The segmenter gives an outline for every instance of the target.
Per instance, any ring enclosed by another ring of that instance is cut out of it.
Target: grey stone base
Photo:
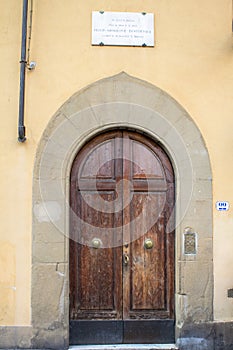
[[[177,344],[179,350],[233,350],[233,322],[221,322],[219,323],[215,322],[213,323],[190,324],[178,331]]]
[[[217,323],[207,323],[187,325],[183,328],[177,330],[177,346],[179,350],[233,350],[233,322],[223,322]],[[0,327],[0,348],[3,349],[59,349],[67,349],[69,346],[67,337],[65,330],[63,335],[60,330],[52,329],[49,330],[41,329],[36,330],[31,327]],[[104,345],[101,349],[104,350]]]
[[[31,346],[31,340],[33,335],[32,328],[33,327],[20,327],[22,326],[14,327],[9,327],[5,326],[7,327],[0,327],[0,348],[6,349],[7,348],[30,348]]]
[[[31,327],[22,327],[0,327],[0,349],[60,349],[67,349],[69,346],[68,340],[66,336],[67,332],[61,332],[61,329],[34,329]]]
[[[215,343],[215,350],[233,350],[233,322],[228,322],[230,323],[216,323],[215,326],[215,331],[214,335]]]

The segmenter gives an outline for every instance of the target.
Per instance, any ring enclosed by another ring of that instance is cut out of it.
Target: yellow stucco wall
[[[233,188],[232,184],[233,162],[232,152],[233,146],[233,42],[231,29],[232,9],[232,0],[194,0],[190,1],[152,0],[99,0],[78,1],[74,0],[34,0],[32,41],[30,58],[38,63],[35,71],[27,71],[25,122],[27,129],[27,141],[22,144],[17,142],[18,99],[19,89],[19,61],[20,57],[22,0],[0,0],[0,55],[1,59],[0,72],[0,105],[1,117],[0,140],[1,144],[0,153],[1,168],[0,179],[1,206],[0,219],[1,223],[0,242],[0,325],[30,325],[31,228],[31,209],[33,164],[36,150],[41,135],[49,120],[58,108],[75,92],[95,81],[118,73],[122,71],[156,85],[170,94],[188,111],[200,129],[209,151],[213,173],[213,189],[214,203],[218,200],[228,200],[232,206],[228,212],[222,213],[213,208],[214,230],[214,269],[215,287],[214,312],[216,320],[233,320],[233,299],[227,298],[227,288],[233,288],[232,268],[233,264]],[[154,48],[114,47],[91,47],[91,14],[94,10],[138,12],[153,12],[155,16],[155,34],[156,44]]]

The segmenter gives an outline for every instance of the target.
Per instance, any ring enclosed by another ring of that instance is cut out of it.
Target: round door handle
[[[98,238],[93,238],[91,242],[93,248],[97,249],[101,247],[102,243],[100,239]]]
[[[153,245],[153,241],[149,238],[145,240],[144,245],[145,249],[152,249],[154,244]]]

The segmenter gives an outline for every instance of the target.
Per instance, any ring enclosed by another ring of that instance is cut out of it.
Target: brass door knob
[[[152,249],[153,245],[154,245],[152,240],[149,238],[145,240],[144,245],[145,249]]]
[[[98,238],[93,238],[91,242],[93,248],[97,249],[101,247],[102,243],[100,239]]]

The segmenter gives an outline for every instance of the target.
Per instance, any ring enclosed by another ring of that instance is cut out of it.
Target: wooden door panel
[[[143,179],[144,178],[148,179],[153,178],[164,178],[163,169],[160,161],[150,149],[140,142],[132,140],[131,144],[132,152],[133,169],[132,178],[134,179],[139,178]]]
[[[87,343],[87,339],[99,343],[134,342],[156,342],[165,339],[164,335],[161,336],[162,329],[167,329],[166,339],[174,339],[174,219],[171,215],[174,204],[174,178],[172,166],[164,151],[152,141],[142,135],[126,131],[114,131],[98,136],[86,145],[75,159],[71,174],[71,222],[70,259],[70,302],[71,334],[77,345]],[[145,323],[146,331],[144,338],[140,335],[140,321]],[[150,238],[153,247],[147,249],[144,242]],[[92,246],[93,239],[97,239],[101,242],[98,248]]]
[[[109,178],[114,178],[114,162],[111,161],[114,159],[115,147],[114,138],[109,141],[104,141],[101,145],[97,145],[92,151],[88,153],[87,157],[83,161],[81,174],[81,178],[91,179],[102,178],[108,179]]]
[[[70,290],[71,296],[70,314],[72,320],[117,319],[122,318],[122,259],[121,250],[119,247],[119,228],[121,224],[119,215],[115,213],[117,211],[115,207],[116,191],[116,181],[119,171],[119,166],[114,159],[118,144],[115,138],[110,135],[110,139],[99,138],[93,142],[92,146],[88,144],[80,153],[74,163],[71,175],[71,207],[73,210],[71,217],[72,237],[76,240],[70,240]],[[98,248],[94,247],[92,243],[94,239],[99,240],[100,244]]]
[[[79,259],[79,273],[78,277],[79,299],[79,306],[80,310],[114,310],[113,294],[112,292],[114,289],[114,268],[113,264],[114,260],[114,254],[113,249],[97,249],[79,245],[78,253]]]
[[[94,204],[100,195],[94,192],[82,192],[82,200],[80,198],[79,215],[84,222],[85,223],[80,225],[79,236],[79,242],[83,244],[78,244],[78,274],[77,272],[79,296],[78,302],[80,309],[89,309],[102,310],[106,309],[113,310],[114,308],[112,291],[114,290],[114,269],[115,251],[110,248],[101,249],[101,244],[105,247],[114,247],[114,232],[110,230],[106,232],[107,227],[108,228],[114,227],[114,213],[105,213],[100,203],[98,208],[103,210],[103,212],[95,210],[91,205],[93,201]],[[109,203],[112,210],[115,210],[111,204],[114,197],[114,193],[108,193],[101,193],[103,200],[104,198],[103,204]],[[100,239],[100,248],[96,248],[92,247],[92,240],[96,238]],[[96,237],[96,232],[95,227],[97,224],[100,229],[98,237]]]
[[[132,252],[131,257],[132,261],[131,274],[132,287],[131,285],[132,310],[154,310],[154,316],[156,319],[156,310],[160,310],[165,309],[165,302],[164,298],[165,282],[164,255],[164,249],[162,252],[162,248],[158,251],[155,243],[156,239],[154,236],[159,236],[159,233],[154,234],[150,230],[147,235],[132,243]],[[154,243],[154,247],[151,249],[144,249],[144,243],[146,238],[150,238]]]
[[[164,219],[163,208],[161,205],[161,213],[158,213],[159,217],[153,225],[152,228],[150,222],[149,222],[146,234],[141,234],[140,230],[143,228],[147,227],[148,218],[153,217],[154,206],[149,206],[146,212],[146,215],[143,215],[141,220],[142,224],[142,228],[140,225],[135,225],[132,235],[135,237],[140,237],[135,240],[132,239],[131,250],[131,270],[130,268],[131,291],[130,295],[131,299],[130,303],[132,307],[130,311],[130,318],[156,318],[161,316],[161,310],[166,311],[166,302],[165,297],[167,280],[166,275],[167,266],[166,265],[166,256],[164,228]],[[131,211],[135,217],[142,212],[141,206],[143,206],[148,194],[136,192],[133,197]],[[150,197],[154,199],[152,203],[157,203],[158,208],[160,193],[150,193]],[[151,249],[145,249],[145,241],[149,239],[151,240],[153,245]],[[143,311],[140,313],[134,312],[134,311]]]
[[[79,199],[77,199],[79,204],[77,211],[78,215],[81,219],[83,223],[83,225],[80,230],[79,233],[81,241],[82,242],[82,238],[85,239],[91,238],[92,231],[91,229],[93,226],[93,232],[96,232],[98,228],[114,228],[115,215],[114,212],[115,211],[114,204],[115,195],[114,191],[104,191],[102,190],[98,192],[90,191],[86,191],[78,192]],[[102,237],[104,236],[105,239],[113,239],[112,235],[107,234],[104,235],[105,230],[99,230]],[[88,240],[83,242],[89,244]],[[108,231],[108,233],[112,231]]]

